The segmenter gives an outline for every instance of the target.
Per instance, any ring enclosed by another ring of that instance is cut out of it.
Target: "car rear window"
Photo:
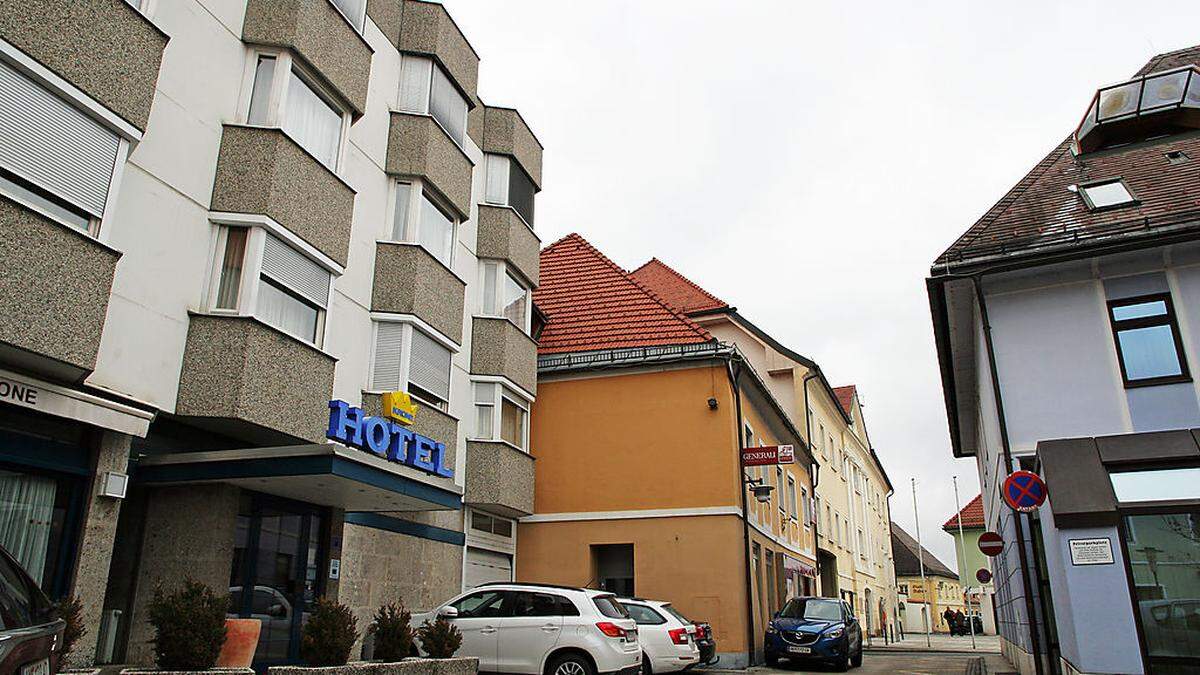
[[[661,605],[661,609],[685,624],[692,624],[693,622],[677,611],[671,604]]]
[[[611,618],[631,618],[629,613],[623,605],[616,601],[615,596],[609,595],[602,595],[593,598],[593,602],[602,615]]]
[[[621,603],[621,604],[638,625],[658,625],[666,623],[666,619],[651,607],[630,603]]]

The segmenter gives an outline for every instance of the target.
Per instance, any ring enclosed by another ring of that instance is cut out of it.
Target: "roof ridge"
[[[711,300],[725,307],[729,307],[729,304],[711,293],[675,269],[664,261],[656,257],[652,258],[636,270],[634,272],[641,270],[652,263],[656,263],[692,288]]]

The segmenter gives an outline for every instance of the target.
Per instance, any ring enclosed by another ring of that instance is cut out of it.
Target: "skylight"
[[[1111,180],[1079,186],[1079,191],[1089,208],[1093,210],[1105,209],[1132,203],[1136,201],[1123,181],[1119,178]]]
[[[1189,129],[1200,127],[1200,71],[1194,65],[1153,73],[1132,80],[1100,89],[1093,97],[1088,110],[1074,135],[1074,149],[1077,154],[1088,152],[1116,143],[1129,142],[1182,128]]]

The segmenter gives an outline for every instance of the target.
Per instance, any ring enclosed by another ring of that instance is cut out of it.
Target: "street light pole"
[[[957,486],[957,476],[952,476],[955,499],[956,517],[958,525],[960,563],[959,561],[960,579],[963,578],[966,554],[965,550],[966,544],[963,532],[962,517],[960,505],[959,494]],[[976,643],[974,627],[974,623],[970,613],[971,608],[970,599],[969,586],[967,586],[967,591],[964,598],[968,609],[967,616],[967,621],[970,626],[972,643],[972,649],[976,649]]]
[[[923,562],[923,547],[921,544],[921,540],[919,520],[919,512],[917,506],[916,482],[915,477],[911,479],[914,511],[918,548],[919,567],[922,584],[924,607],[927,647],[931,649],[931,636],[932,610],[930,598],[930,590],[926,581],[925,570]]]

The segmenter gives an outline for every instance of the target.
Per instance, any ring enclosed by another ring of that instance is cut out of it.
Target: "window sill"
[[[295,336],[272,325],[252,314],[244,314],[236,312],[217,310],[199,311],[189,312],[190,315],[204,316],[220,318],[232,318],[249,320],[260,325],[326,357],[335,362],[339,360],[336,356],[319,346]]]
[[[382,238],[377,238],[376,243],[381,244],[416,247],[420,249],[462,283],[468,286],[468,281],[455,271],[452,266],[453,260],[450,265],[441,260],[420,243],[398,240]],[[456,238],[454,244],[458,243]]]
[[[461,422],[460,418],[454,415],[423,400],[414,396],[412,400],[421,406],[420,410],[431,410],[456,422]],[[364,395],[370,395],[381,396],[391,391],[369,389],[365,389],[360,392]]]
[[[272,131],[276,131],[280,133],[316,163],[339,181],[356,195],[358,191],[340,175],[336,169],[327,165],[305,148],[285,130],[280,126],[276,126],[245,123],[226,122],[223,126],[248,128]],[[339,155],[344,151],[344,147],[339,149]],[[346,138],[340,142],[347,143]]]
[[[77,236],[89,242],[97,245],[119,256],[124,253],[91,233],[71,224],[56,216],[46,209],[42,208],[32,201],[20,197],[6,190],[0,189],[0,195],[20,206],[31,211],[65,229]]]
[[[393,114],[407,115],[415,117],[424,117],[429,118],[468,162],[472,167],[476,167],[476,163],[466,151],[465,145],[466,139],[470,137],[466,132],[464,126],[464,142],[461,144],[457,142],[439,121],[431,113],[405,110],[401,109],[393,109],[389,112]],[[470,106],[471,101],[470,97],[464,96]],[[454,78],[450,78],[452,82]],[[454,83],[456,87],[458,83]]]
[[[531,452],[502,439],[481,438],[468,436],[466,440],[468,442],[489,443],[502,445],[528,456],[532,459],[537,459],[532,456]]]
[[[1161,386],[1173,384],[1189,383],[1193,381],[1190,375],[1182,375],[1178,376],[1172,376],[1142,379],[1144,380],[1124,381],[1124,389],[1133,389],[1147,387]]]
[[[486,201],[479,203],[480,206],[485,206],[495,208],[505,209],[513,212],[516,216],[527,228],[541,244],[541,239],[537,234],[532,224],[525,220],[525,218],[514,208],[507,204],[502,204]]]

